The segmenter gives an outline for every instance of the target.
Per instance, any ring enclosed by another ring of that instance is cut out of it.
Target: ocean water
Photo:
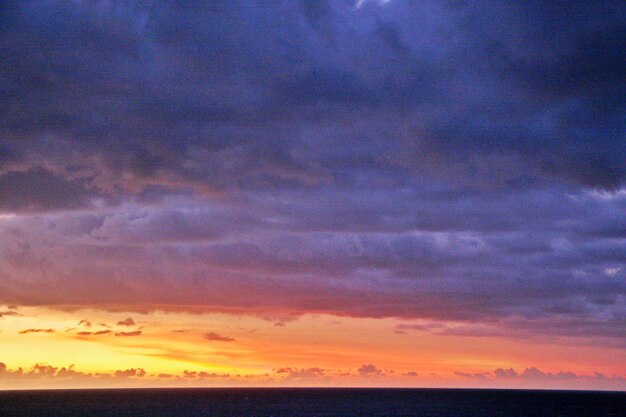
[[[626,417],[626,393],[606,392],[486,390],[413,389],[159,389],[103,390],[29,391],[16,391],[0,392],[0,417],[35,416],[71,416],[90,417],[119,416],[138,417],[144,416],[289,417],[413,416],[426,417]]]

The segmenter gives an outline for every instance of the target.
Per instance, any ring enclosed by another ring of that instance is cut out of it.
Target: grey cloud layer
[[[192,2],[9,1],[0,6],[0,242],[0,302],[38,304],[149,304],[332,312],[340,314],[494,322],[551,333],[623,339],[626,296],[624,277],[626,262],[624,100],[625,7],[623,2],[520,2],[396,1],[383,6],[371,1],[356,9],[352,1]]]

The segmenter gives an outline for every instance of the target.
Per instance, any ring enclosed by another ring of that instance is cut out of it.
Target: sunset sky
[[[12,0],[0,2],[0,389],[85,387],[298,386],[491,387],[626,390],[626,5],[623,1],[381,0],[185,1]]]

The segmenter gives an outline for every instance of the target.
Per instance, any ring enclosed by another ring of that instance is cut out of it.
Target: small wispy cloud
[[[203,337],[207,340],[213,341],[217,341],[230,342],[235,341],[235,339],[231,337],[221,335],[215,332],[210,332],[203,335]]]
[[[53,329],[27,329],[19,332],[19,334],[40,333],[53,333],[56,331]]]
[[[13,316],[17,317],[22,315],[14,311],[8,310],[10,311],[0,311],[0,318],[2,318],[6,316]]]
[[[120,332],[118,332],[114,333],[115,336],[120,337],[130,337],[143,335],[141,330],[136,330],[138,331]]]
[[[355,9],[359,9],[368,3],[375,3],[381,6],[383,6],[389,4],[391,0],[358,0],[355,5]]]
[[[108,335],[114,333],[110,330],[100,330],[102,331],[91,332],[87,331],[83,331],[76,333],[77,335],[84,336],[95,336]]]

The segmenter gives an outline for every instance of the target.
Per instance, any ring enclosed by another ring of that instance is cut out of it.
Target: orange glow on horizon
[[[330,315],[305,315],[285,322],[249,315],[214,313],[159,312],[143,313],[84,309],[65,311],[44,307],[19,307],[0,319],[0,361],[6,368],[0,372],[0,389],[107,386],[147,387],[152,386],[403,386],[426,387],[514,387],[608,389],[625,389],[624,371],[618,364],[626,363],[626,354],[622,349],[579,344],[572,341],[524,340],[500,337],[439,335],[423,331],[397,331],[395,326],[407,320],[338,317]],[[514,370],[516,378],[503,378],[494,373],[497,368]],[[79,374],[61,372],[62,368],[71,369]],[[34,369],[35,364],[52,368]]]

